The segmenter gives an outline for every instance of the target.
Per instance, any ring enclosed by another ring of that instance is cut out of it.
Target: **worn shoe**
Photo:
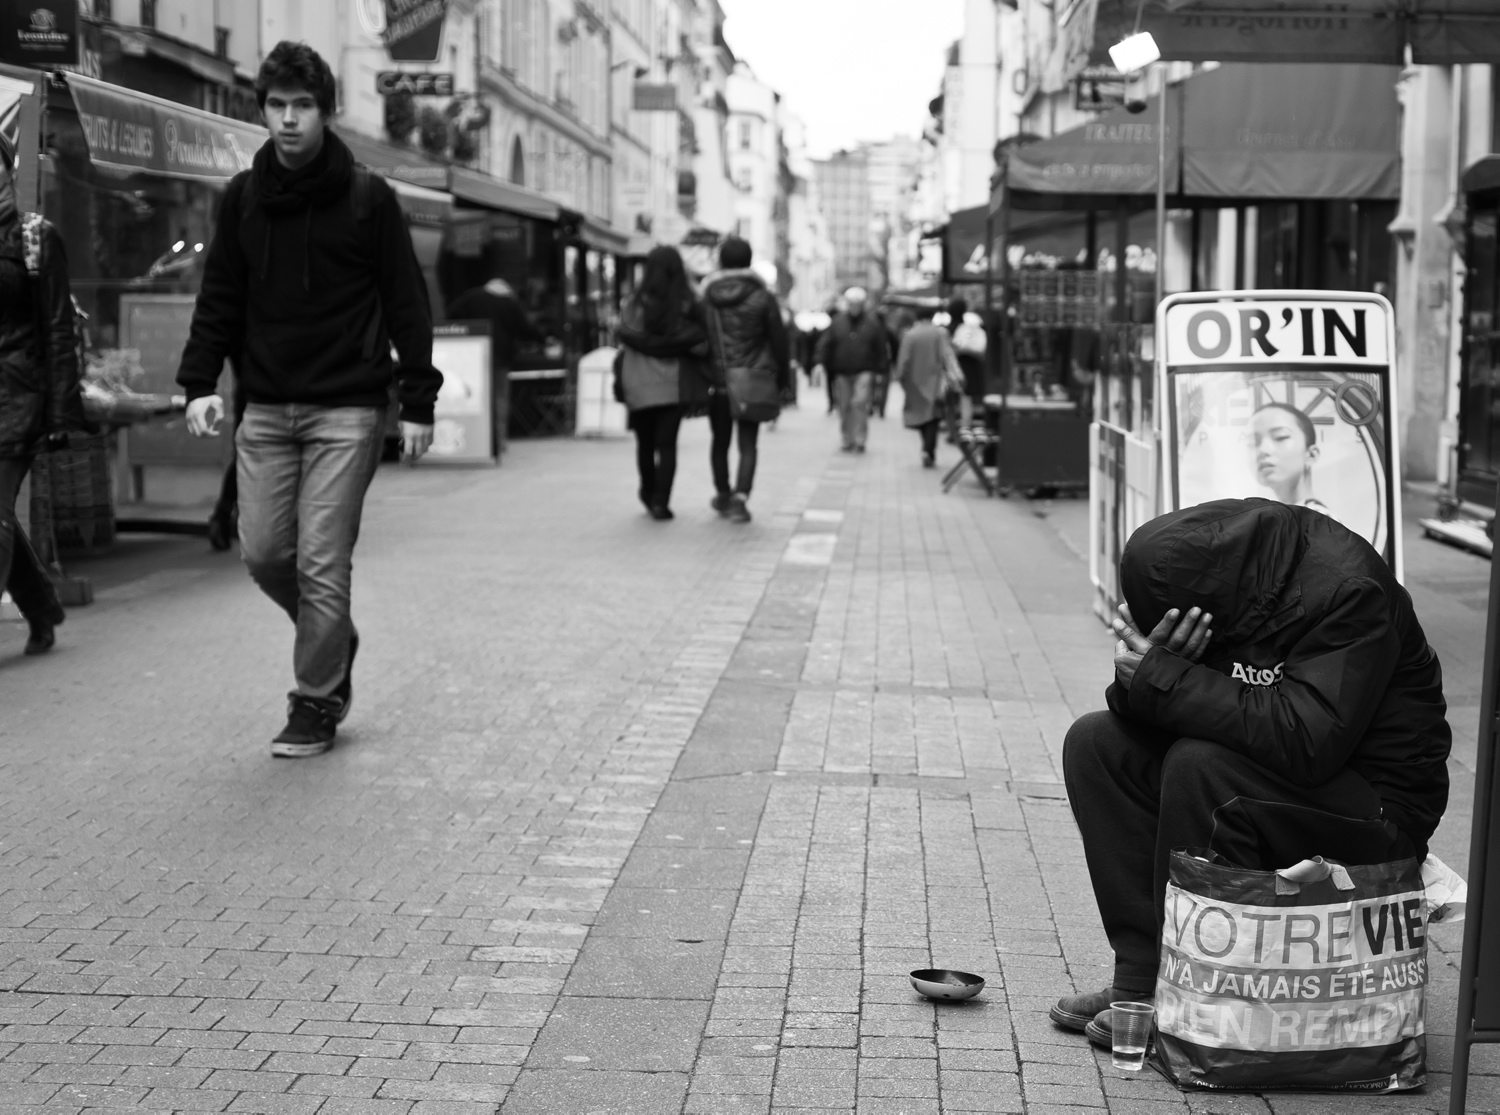
[[[328,751],[333,747],[338,719],[337,711],[317,701],[294,694],[289,699],[287,726],[272,740],[271,749],[274,758],[301,758],[314,756]]]
[[[349,642],[348,659],[345,675],[331,696],[340,702],[336,718],[336,723],[342,724],[347,717],[352,705],[352,669],[359,645],[358,633],[351,630]]]
[[[1112,1049],[1112,1010],[1107,1007],[1100,1012],[1086,1026],[1084,1032],[1091,1044],[1107,1049]]]
[[[861,444],[854,446],[853,451],[857,454],[864,454],[866,451],[866,445]]]
[[[722,516],[727,516],[730,511],[733,498],[732,493],[718,493],[711,499],[711,507]]]
[[[55,627],[64,622],[66,615],[60,605],[55,605],[42,617],[28,617],[29,637],[23,649],[24,656],[36,656],[49,652],[56,645]]]
[[[935,467],[935,458],[933,454],[927,453],[922,453],[922,467],[930,469]]]
[[[1107,987],[1097,992],[1062,997],[1048,1014],[1055,1024],[1076,1032],[1085,1032],[1090,1024],[1095,1022],[1100,1012],[1108,1013],[1111,1002],[1136,998],[1128,993],[1118,992],[1114,987]]]
[[[675,517],[673,512],[667,506],[659,504],[653,504],[648,507],[650,516],[653,520],[660,521],[668,521]]]
[[[731,504],[726,516],[732,521],[738,523],[747,523],[751,521],[752,516],[746,504],[746,497],[737,493],[731,497]]]

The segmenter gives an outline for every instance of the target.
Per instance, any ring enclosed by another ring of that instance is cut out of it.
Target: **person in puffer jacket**
[[[701,291],[710,316],[720,375],[727,367],[747,367],[758,375],[774,380],[779,395],[788,389],[791,374],[790,345],[777,300],[757,273],[750,269],[752,249],[745,240],[731,236],[720,246],[720,270],[704,280]],[[716,492],[711,505],[723,516],[737,522],[749,522],[752,517],[747,506],[757,462],[758,421],[734,417],[725,385],[717,384],[708,408],[712,434],[710,457]],[[729,454],[731,437],[738,434],[739,460],[733,488],[730,483]]]
[[[1219,500],[1160,516],[1134,532],[1120,560],[1120,581],[1126,602],[1116,622],[1116,678],[1105,694],[1109,711],[1086,714],[1069,729],[1063,751],[1064,775],[1104,928],[1116,957],[1112,988],[1063,998],[1051,1011],[1053,1021],[1107,1043],[1110,1000],[1150,999],[1156,982],[1162,910],[1172,849],[1210,849],[1243,869],[1274,870],[1319,855],[1348,864],[1371,864],[1422,856],[1447,804],[1450,737],[1439,662],[1404,590],[1385,561],[1366,541],[1318,510],[1259,499]]]

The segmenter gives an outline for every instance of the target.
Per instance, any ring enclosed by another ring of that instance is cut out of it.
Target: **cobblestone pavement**
[[[1058,772],[1062,735],[1073,717],[1100,704],[1112,643],[1090,612],[1085,504],[984,500],[972,483],[941,496],[893,402],[865,457],[842,456],[816,398],[764,437],[754,524],[733,526],[709,512],[704,424],[687,425],[675,523],[651,524],[634,501],[631,450],[624,441],[519,443],[500,470],[384,469],[373,488],[356,565],[356,611],[363,637],[353,713],[331,755],[303,762],[272,762],[268,747],[288,685],[290,630],[231,558],[184,539],[126,539],[112,555],[74,565],[96,579],[98,602],[71,615],[51,658],[20,658],[21,628],[0,624],[0,1111],[213,1110],[252,1112],[970,1112],[1400,1112],[1445,1110],[1457,932],[1436,931],[1430,1089],[1405,1097],[1185,1097],[1149,1073],[1130,1080],[1045,1016],[1057,995],[1108,982],[1108,957]],[[1446,659],[1459,734],[1454,806],[1436,848],[1461,868],[1466,845],[1485,563],[1412,541],[1412,589]],[[933,963],[984,973],[986,993],[966,1004],[935,1005],[913,995],[904,973]],[[1478,1076],[1471,1110],[1495,1110],[1496,1076]]]

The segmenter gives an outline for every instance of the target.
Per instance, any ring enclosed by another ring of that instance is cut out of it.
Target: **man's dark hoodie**
[[[1111,711],[1184,737],[1217,742],[1300,786],[1318,786],[1347,765],[1371,784],[1383,801],[1383,812],[1423,854],[1448,802],[1447,758],[1452,744],[1437,656],[1426,640],[1407,593],[1372,546],[1320,511],[1259,499],[1213,501],[1154,519],[1133,534],[1121,558],[1121,585],[1139,632],[1150,632],[1169,608],[1201,607],[1212,614],[1213,639],[1198,665],[1159,646],[1145,654],[1127,691],[1116,682],[1106,693]]]
[[[722,358],[728,367],[749,367],[773,377],[778,389],[785,391],[790,384],[790,345],[777,302],[759,275],[749,268],[723,270],[710,275],[703,283],[703,296],[711,311],[723,349]]]
[[[258,151],[251,169],[234,177],[226,189],[177,378],[190,400],[213,394],[225,359],[233,359],[245,399],[258,404],[308,403],[324,406],[384,406],[395,370],[389,352],[393,342],[400,357],[399,390],[401,420],[430,424],[442,376],[432,367],[432,321],[426,289],[397,198],[385,180],[370,173],[368,217],[359,221],[353,191],[355,163],[349,148],[329,130],[319,153],[308,165],[292,170],[280,165],[271,140]]]

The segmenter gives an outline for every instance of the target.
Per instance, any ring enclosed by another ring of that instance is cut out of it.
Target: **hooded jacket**
[[[1138,631],[1150,632],[1169,608],[1201,607],[1212,614],[1213,639],[1197,665],[1161,646],[1146,653],[1127,690],[1116,681],[1106,693],[1111,711],[1184,737],[1212,740],[1301,786],[1317,786],[1347,766],[1367,780],[1382,798],[1383,812],[1423,854],[1448,802],[1447,758],[1452,744],[1438,658],[1426,640],[1408,594],[1370,544],[1322,512],[1259,499],[1214,501],[1156,518],[1134,532],[1121,558],[1121,586]]]
[[[790,386],[790,344],[777,301],[760,276],[748,268],[719,271],[709,276],[703,283],[703,296],[712,316],[711,331],[716,332],[715,362],[722,361],[724,366],[716,368],[716,379],[722,383],[727,367],[747,367],[772,379],[779,390],[784,391]]]
[[[258,404],[308,403],[324,406],[385,406],[393,377],[398,378],[402,420],[430,424],[442,376],[432,365],[432,322],[427,290],[398,201],[386,181],[371,174],[369,215],[361,221],[353,195],[355,162],[349,148],[330,130],[316,159],[292,171],[278,164],[272,140],[259,149],[251,169],[234,177],[226,189],[177,378],[189,400],[214,393],[224,361],[233,358],[245,398]],[[400,360],[399,373],[389,355],[393,342]]]

